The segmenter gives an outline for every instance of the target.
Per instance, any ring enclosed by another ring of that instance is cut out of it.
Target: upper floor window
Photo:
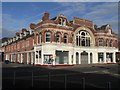
[[[59,20],[59,24],[65,26],[66,24],[66,19],[60,18]]]
[[[38,35],[36,36],[37,38],[36,44],[40,43],[39,42],[39,36]]]
[[[46,41],[44,42],[50,42],[51,38],[51,33],[50,32],[46,32],[45,35],[45,39]]]
[[[66,20],[64,18],[62,24],[64,27],[66,24]]]
[[[109,43],[108,38],[106,41],[106,47],[108,47]]]
[[[100,39],[99,42],[99,46],[103,46],[103,39]]]
[[[66,34],[64,34],[64,43],[68,43],[68,35]]]
[[[59,24],[62,25],[62,18],[59,19]]]
[[[112,47],[112,40],[110,40],[110,47]]]
[[[56,42],[60,42],[61,40],[60,33],[57,33],[56,36]]]
[[[39,42],[41,45],[42,41],[42,35],[40,33],[39,38]]]
[[[90,36],[88,32],[86,31],[80,30],[82,31],[79,31],[76,35],[76,45],[79,46],[90,46],[91,37]]]

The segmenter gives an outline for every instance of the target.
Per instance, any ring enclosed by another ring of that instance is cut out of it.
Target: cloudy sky
[[[94,23],[98,25],[98,27],[105,24],[110,24],[112,27],[114,32],[118,33],[118,5],[117,0],[113,0],[116,2],[112,2],[112,1],[112,0],[110,0],[111,2],[68,2],[67,1],[68,0],[63,0],[66,2],[2,2],[2,5],[0,3],[0,6],[2,6],[2,32],[2,37],[13,37],[17,31],[21,32],[21,29],[24,27],[28,29],[31,22],[38,23],[41,19],[43,15],[44,12],[47,11],[50,13],[50,18],[57,16],[59,14],[63,14],[68,17],[68,20],[73,20],[73,18],[74,16],[87,19],[93,21],[93,23]],[[58,1],[64,1],[62,0],[61,0]],[[8,0],[4,0],[6,1]],[[57,0],[53,0],[55,1]],[[89,0],[85,0],[87,1]],[[0,27],[1,29],[1,25]]]

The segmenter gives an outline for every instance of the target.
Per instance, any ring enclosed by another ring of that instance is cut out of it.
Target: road
[[[24,81],[25,84],[27,78],[29,81],[26,82],[31,82],[31,76],[33,72],[34,83],[35,82],[39,82],[34,84],[34,85],[38,85],[34,87],[39,87],[46,85],[43,83],[48,83],[48,75],[50,72],[51,81],[55,86],[60,87],[60,85],[64,85],[62,84],[64,81],[65,75],[67,75],[67,82],[69,87],[74,86],[79,86],[78,83],[79,85],[81,81],[84,77],[86,83],[90,85],[92,85],[102,87],[108,88],[109,81],[112,88],[117,88],[119,87],[119,83],[118,83],[120,79],[119,72],[119,65],[115,64],[99,64],[83,65],[65,66],[54,66],[56,67],[48,66],[35,66],[19,64],[9,63],[11,64],[4,64],[3,62],[2,66],[3,74],[3,86],[4,88],[6,81],[8,84],[14,81],[9,81],[12,80],[13,80],[14,72],[16,72],[16,78],[20,84],[21,85],[22,85],[19,80],[20,80],[21,77]],[[58,86],[55,84],[59,83]],[[10,79],[8,80],[6,78]],[[11,83],[10,86],[11,88]],[[75,84],[76,82],[77,84]],[[17,85],[19,85],[18,83]],[[40,82],[41,81],[43,82]],[[71,83],[73,84],[70,84]],[[40,85],[41,83],[41,86]]]

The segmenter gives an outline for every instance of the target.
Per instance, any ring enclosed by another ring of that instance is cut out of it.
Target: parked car
[[[10,60],[5,60],[5,63],[8,64],[10,63]]]

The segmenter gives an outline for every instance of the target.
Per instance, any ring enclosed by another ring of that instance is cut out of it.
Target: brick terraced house
[[[72,21],[69,21],[66,16],[62,14],[50,19],[49,17],[49,13],[45,12],[43,16],[41,21],[37,24],[31,23],[30,26],[29,30],[26,30],[24,27],[21,32],[16,32],[15,36],[2,43],[2,48],[4,52],[4,59],[10,60],[12,62],[16,62],[29,64],[33,64],[46,65],[51,62],[51,58],[54,58],[53,63],[56,65],[63,65],[82,64],[103,63],[116,63],[116,52],[118,52],[118,43],[117,34],[115,34],[112,30],[111,26],[108,24],[99,27],[91,21],[84,19],[76,17],[74,17]]]

